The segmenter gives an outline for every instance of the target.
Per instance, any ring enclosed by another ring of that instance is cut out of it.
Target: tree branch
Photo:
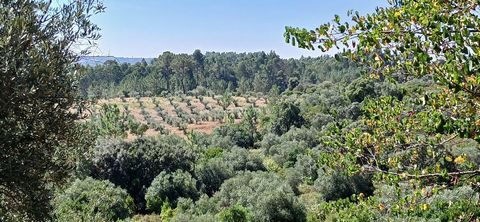
[[[368,167],[364,167],[365,172],[380,173],[398,176],[406,178],[420,178],[418,179],[425,178],[435,177],[452,176],[472,175],[476,175],[480,174],[480,169],[476,170],[464,171],[450,172],[445,174],[443,173],[439,173],[421,174],[417,175],[406,173],[399,173],[382,170],[378,168]]]

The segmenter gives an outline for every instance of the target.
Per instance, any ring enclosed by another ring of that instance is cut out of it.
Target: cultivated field
[[[121,110],[134,118],[138,122],[148,125],[148,129],[144,135],[147,136],[154,136],[160,134],[167,134],[172,133],[180,136],[184,136],[191,131],[206,133],[212,133],[214,128],[230,121],[236,123],[240,122],[245,108],[250,107],[257,109],[265,106],[266,102],[265,98],[247,97],[237,97],[233,96],[226,99],[221,96],[173,96],[168,98],[162,97],[148,97],[126,98],[103,99],[98,101],[97,105],[108,104],[115,104],[119,106]],[[127,139],[134,139],[135,135],[129,134]]]

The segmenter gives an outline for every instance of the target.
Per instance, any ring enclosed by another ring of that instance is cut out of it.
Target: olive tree
[[[180,170],[191,172],[196,158],[196,154],[186,143],[182,138],[175,136],[161,136],[157,138],[140,138],[130,142],[110,140],[98,144],[95,148],[91,172],[91,176],[98,179],[106,179],[127,190],[134,199],[140,212],[145,209],[145,192],[157,175],[164,171],[168,173]]]
[[[79,116],[71,110],[82,103],[77,100],[76,78],[79,74],[74,63],[80,54],[87,52],[89,43],[98,38],[98,27],[89,21],[91,16],[103,10],[103,6],[96,0],[57,1],[35,0],[9,0],[0,2],[0,57],[2,62],[0,66],[0,148],[0,220],[13,219],[42,221],[48,217],[49,193],[47,183],[61,168],[54,160],[55,149],[71,137],[75,119]]]
[[[187,172],[180,170],[170,173],[165,172],[167,171],[162,171],[152,182],[146,193],[147,207],[150,211],[160,213],[162,210],[162,205],[167,202],[172,206],[176,206],[177,200],[180,197],[196,199],[199,195],[196,185],[197,181]]]
[[[109,181],[99,181],[89,177],[83,180],[76,179],[69,187],[62,192],[56,195],[53,201],[55,215],[57,220],[62,221],[116,221],[120,219],[124,219],[132,215],[134,211],[134,204],[132,199],[125,190],[117,187]]]

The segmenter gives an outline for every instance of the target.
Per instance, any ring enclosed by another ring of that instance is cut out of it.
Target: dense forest
[[[98,40],[99,28],[90,22],[91,16],[105,9],[95,0],[76,1],[59,8],[49,7],[48,1],[12,1],[0,2],[0,56],[4,61],[0,67],[0,204],[0,221],[222,221],[226,222],[265,221],[480,221],[480,83],[479,6],[476,1],[462,0],[445,1],[419,0],[390,1],[388,7],[378,7],[374,13],[366,15],[351,11],[346,22],[338,16],[314,29],[286,27],[284,36],[287,42],[301,48],[326,51],[338,48],[341,52],[333,57],[283,59],[274,53],[201,53],[198,49],[191,55],[165,52],[150,63],[121,64],[111,61],[95,66],[80,66],[73,43]],[[160,126],[159,119],[178,128],[190,121],[192,125],[211,120],[217,124],[212,132],[189,130],[185,125],[181,134],[173,133]],[[147,129],[157,131],[154,136],[145,134]]]
[[[293,87],[299,84],[316,84],[326,80],[345,81],[350,81],[360,75],[360,69],[354,64],[346,60],[339,62],[327,56],[317,58],[283,59],[273,52],[267,53],[263,52],[251,53],[217,53],[209,52],[202,54],[200,50],[196,50],[190,55],[165,52],[149,64],[145,61],[133,64],[119,64],[114,61],[108,61],[103,64],[85,68],[85,75],[81,81],[81,87],[82,95],[95,98],[102,98],[123,96],[127,97],[178,94],[184,94],[196,90],[208,90],[216,94],[223,94],[227,92],[238,92],[242,94],[249,92],[259,92],[265,94],[272,92],[277,94],[286,90],[289,86]]]

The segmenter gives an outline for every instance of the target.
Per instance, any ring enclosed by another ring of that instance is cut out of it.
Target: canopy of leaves
[[[164,171],[168,173],[180,170],[191,172],[196,155],[183,139],[175,136],[163,136],[156,138],[140,138],[131,142],[117,141],[107,140],[97,145],[92,163],[91,176],[98,179],[106,179],[127,190],[134,199],[137,206],[141,210],[145,208],[145,192],[157,175]]]
[[[176,171],[171,173],[167,173],[166,171],[162,171],[152,182],[146,193],[147,207],[150,211],[160,213],[164,202],[169,202],[171,206],[176,206],[177,199],[180,197],[196,199],[199,195],[196,186],[197,186],[196,181],[189,173],[181,170]]]
[[[65,157],[57,156],[58,161],[54,161],[55,148],[67,143],[72,136],[75,120],[78,116],[70,111],[79,105],[76,84],[78,73],[73,69],[78,53],[72,50],[82,41],[96,40],[98,28],[89,21],[90,17],[104,9],[96,0],[67,1],[56,6],[51,1],[35,0],[10,0],[0,2],[0,73],[0,220],[31,220],[40,221],[48,219],[49,188],[48,181],[58,182],[58,173],[63,174],[58,162]],[[83,46],[79,49],[89,49]]]
[[[117,187],[109,181],[100,181],[87,177],[87,179],[74,181],[69,187],[62,192],[57,194],[53,202],[55,208],[54,212],[55,216],[58,221],[116,221],[130,217],[134,211],[135,207],[133,200],[127,193],[125,190]]]
[[[337,139],[326,143],[336,150],[323,155],[321,163],[330,166],[340,166],[352,172],[374,173],[376,181],[397,184],[401,181],[409,181],[416,190],[424,190],[428,187],[455,187],[461,185],[478,183],[480,172],[479,165],[469,158],[472,154],[458,150],[454,145],[459,141],[459,137],[473,139],[478,147],[480,128],[480,84],[478,72],[480,46],[478,45],[480,21],[478,14],[479,6],[477,1],[459,0],[448,1],[412,0],[401,1],[390,1],[390,7],[378,8],[374,13],[366,15],[351,11],[347,14],[352,18],[350,22],[342,22],[339,16],[335,16],[333,21],[310,31],[306,29],[287,27],[285,34],[286,40],[302,48],[328,50],[335,48],[343,49],[343,56],[366,66],[369,78],[382,81],[386,79],[404,85],[406,90],[399,97],[397,92],[391,91],[389,96],[371,99],[382,94],[373,95],[372,80],[360,80],[349,86],[349,97],[354,101],[363,101],[363,115],[359,122],[361,127],[345,128],[337,125],[330,130]],[[463,207],[468,211],[476,205],[468,201],[464,202],[460,201],[458,206],[449,206],[444,220],[458,214],[454,208]],[[417,202],[411,208],[423,211],[408,219],[434,216],[423,213],[429,212],[430,203],[423,205]],[[371,210],[372,199],[355,206]],[[460,220],[470,220],[477,217],[477,212],[471,212],[470,216],[462,216]],[[417,84],[428,79],[435,80],[426,84]],[[411,194],[405,198],[417,199],[415,195]],[[345,205],[335,207],[351,209],[352,207]],[[396,207],[389,206],[384,210],[389,211]]]
[[[370,167],[366,169],[383,173],[398,174],[409,172],[411,178],[420,173],[428,177],[463,174],[448,162],[451,150],[443,145],[456,136],[479,140],[479,83],[475,67],[479,64],[477,54],[479,47],[475,42],[479,35],[476,29],[480,26],[480,21],[477,15],[478,6],[475,1],[400,1],[394,7],[378,8],[375,13],[364,16],[352,12],[352,23],[341,23],[339,17],[334,18],[333,23],[325,24],[310,32],[300,29],[288,27],[284,37],[297,43],[303,48],[312,48],[316,45],[323,50],[342,45],[345,49],[345,55],[354,60],[369,65],[371,77],[393,77],[398,74],[412,77],[432,76],[439,84],[435,89],[404,101],[387,98],[370,102],[366,108],[367,116],[365,123],[370,129],[366,132],[354,134],[346,139],[353,143],[347,145],[351,150],[366,149],[362,152],[355,151],[355,155]],[[475,166],[469,174],[479,174]],[[364,95],[355,93],[351,95]]]
[[[147,96],[145,92],[151,92],[151,95],[174,94],[179,92],[185,94],[189,93],[201,95],[212,93],[228,95],[234,92],[239,92],[243,94],[249,94],[253,92],[269,93],[273,88],[274,95],[284,91],[290,86],[291,90],[300,85],[319,83],[326,80],[335,81],[347,81],[358,77],[361,69],[347,60],[339,62],[327,56],[317,58],[283,59],[273,52],[267,53],[263,52],[247,53],[220,53],[208,52],[204,54],[197,50],[191,55],[165,52],[148,64],[144,62],[133,64],[119,64],[114,61],[109,61],[104,64],[93,67],[84,67],[86,75],[81,82],[82,95],[96,98],[115,97],[119,95],[132,97],[138,95]],[[230,96],[224,96],[220,102],[223,107],[227,107],[233,101],[229,101]]]

